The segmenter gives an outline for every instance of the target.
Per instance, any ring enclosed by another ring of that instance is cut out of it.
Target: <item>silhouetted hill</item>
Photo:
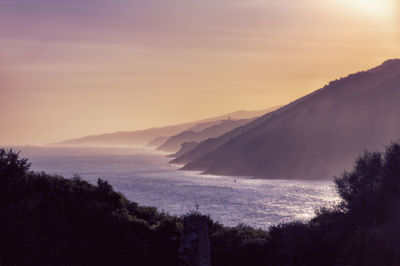
[[[253,119],[242,119],[240,120],[223,120],[218,123],[213,125],[198,132],[192,131],[193,130],[184,131],[174,136],[170,137],[167,141],[156,149],[159,150],[169,152],[177,152],[180,148],[182,143],[187,142],[199,142],[209,138],[217,137],[235,128],[247,123]]]
[[[169,137],[165,136],[160,136],[162,137],[157,137],[153,139],[146,144],[146,147],[152,148],[156,148],[158,147],[166,141],[167,141]]]
[[[201,123],[197,124],[192,127],[188,128],[188,130],[198,132],[210,127],[221,123],[221,120],[216,120],[214,121]],[[228,116],[225,118],[226,119]]]
[[[221,122],[221,120],[216,120],[214,121],[204,122],[196,124],[184,131],[193,131],[197,132],[205,129],[214,125],[220,124]],[[160,136],[162,137],[157,137],[153,139],[146,144],[146,147],[154,148],[158,148],[158,147],[166,142],[171,136]]]
[[[255,111],[242,111],[244,110],[235,112],[198,121],[163,127],[134,131],[128,131],[86,136],[81,138],[66,140],[58,143],[54,143],[51,145],[61,145],[84,146],[144,146],[156,138],[164,136],[172,136],[181,132],[192,128],[195,130],[201,130],[211,125],[216,121],[220,121],[229,117],[233,119],[238,119],[253,118],[261,115],[265,113],[265,110]]]
[[[190,162],[182,169],[193,170],[201,170],[207,173],[226,175],[240,175],[270,178],[304,178],[311,179],[328,178],[338,174],[351,165],[352,159],[366,149],[375,150],[392,140],[400,139],[400,60],[389,60],[380,66],[371,70],[357,73],[341,79],[333,81],[323,88],[254,121],[240,128],[234,130],[214,140],[208,140],[200,144],[194,149],[173,162]]]
[[[166,157],[174,158],[178,157],[192,150],[197,147],[199,143],[194,141],[190,142],[185,142],[181,144],[181,148],[175,153],[169,155]]]
[[[209,152],[222,145],[234,138],[238,136],[248,130],[255,127],[260,124],[264,121],[268,120],[272,115],[277,113],[282,109],[275,110],[279,108],[275,107],[267,110],[263,116],[248,123],[238,127],[218,137],[214,138],[210,138],[203,141],[199,143],[199,145],[195,148],[190,150],[185,153],[182,153],[173,160],[172,159],[171,163],[182,164],[186,164],[190,162],[194,161],[200,158]]]

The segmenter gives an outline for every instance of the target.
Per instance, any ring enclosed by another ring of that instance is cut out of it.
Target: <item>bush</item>
[[[175,265],[182,229],[182,222],[180,218],[158,213],[154,207],[142,207],[128,201],[120,194],[115,192],[110,184],[100,179],[96,187],[77,177],[70,179],[29,171],[29,165],[25,159],[20,159],[18,154],[11,150],[7,151],[1,149],[0,154],[0,187],[1,191],[0,212],[0,257],[1,265],[153,265]]]

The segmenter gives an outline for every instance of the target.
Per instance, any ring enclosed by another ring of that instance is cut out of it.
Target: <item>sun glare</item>
[[[397,0],[342,0],[343,4],[354,10],[358,10],[358,12],[364,14],[362,15],[366,15],[376,17],[381,17],[379,18],[390,16],[393,11],[395,4],[393,2]]]

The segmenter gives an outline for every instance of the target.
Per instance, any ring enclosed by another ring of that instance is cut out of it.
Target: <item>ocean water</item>
[[[153,151],[127,148],[77,148],[37,147],[18,147],[22,156],[30,160],[33,170],[56,174],[69,178],[76,174],[80,175],[83,179],[95,184],[99,178],[106,180],[113,186],[115,190],[121,192],[130,200],[146,206],[153,206],[170,214],[181,215],[196,209],[227,226],[234,226],[242,223],[258,228],[266,229],[271,225],[294,220],[307,220],[313,217],[316,209],[322,206],[330,206],[338,202],[338,197],[331,181],[267,180],[242,177],[203,175],[199,172],[185,171],[178,170],[179,166],[169,164],[165,154],[159,153]]]

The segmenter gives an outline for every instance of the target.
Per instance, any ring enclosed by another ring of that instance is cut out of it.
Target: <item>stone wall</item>
[[[184,217],[184,232],[182,242],[179,251],[180,266],[210,266],[211,264],[210,245],[208,233],[208,218],[202,215],[195,214]]]

